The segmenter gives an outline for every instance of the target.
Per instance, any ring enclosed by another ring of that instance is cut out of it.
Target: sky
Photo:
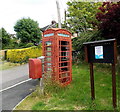
[[[37,21],[39,23],[39,27],[41,28],[50,24],[51,24],[51,21],[54,20],[57,22],[58,22],[57,11],[56,0],[1,0],[0,3],[0,28],[3,27],[8,33],[12,34],[16,33],[14,31],[14,26],[18,20],[22,19],[23,18],[27,18],[29,17],[35,21]],[[61,21],[65,20],[64,19],[64,10],[68,8],[67,7],[66,2],[69,0],[58,0],[59,2],[60,9]]]

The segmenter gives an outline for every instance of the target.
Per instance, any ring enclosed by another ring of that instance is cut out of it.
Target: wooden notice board
[[[93,63],[111,63],[112,65],[112,91],[113,107],[115,108],[117,107],[116,102],[116,78],[115,69],[115,65],[117,62],[117,44],[116,39],[107,39],[109,40],[104,40],[89,42],[83,43],[85,47],[85,58],[86,62],[90,63],[90,80],[91,84],[90,82],[91,86],[91,97],[94,101],[95,97],[95,91],[94,82],[94,78]]]
[[[86,61],[89,63],[116,63],[117,61],[117,54],[116,50],[117,52],[116,47],[117,49],[116,40],[114,39],[108,39],[110,40],[105,40],[99,41],[89,42],[83,43],[85,46],[85,51]]]

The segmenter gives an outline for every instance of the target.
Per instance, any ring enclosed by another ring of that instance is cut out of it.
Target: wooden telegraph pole
[[[66,10],[64,10],[65,21],[64,19],[65,23],[65,28],[67,26],[66,21]]]
[[[58,19],[58,27],[61,28],[61,22],[60,9],[58,0],[56,2],[57,7]]]

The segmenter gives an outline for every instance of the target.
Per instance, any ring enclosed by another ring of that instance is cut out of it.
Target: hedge
[[[7,50],[7,61],[9,61],[15,63],[23,63],[27,62],[29,58],[36,58],[42,55],[42,50],[41,46],[36,46],[38,47],[34,46],[32,47],[20,49],[13,49]]]

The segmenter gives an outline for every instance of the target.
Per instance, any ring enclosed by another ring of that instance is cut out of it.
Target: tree
[[[9,45],[10,43],[10,39],[11,41],[10,36],[4,28],[1,28],[0,31],[2,35],[1,34],[2,38],[2,45],[3,49],[4,47]]]
[[[88,30],[88,28],[94,28],[97,23],[96,15],[95,15],[98,11],[98,7],[100,7],[101,3],[87,2],[79,2],[71,0],[72,1],[67,2],[68,7],[67,16],[67,24],[68,26],[70,31],[75,32],[84,32]]]
[[[105,2],[104,2],[100,8],[99,6],[99,11],[96,16],[97,20],[100,22],[98,26],[99,30],[101,30],[102,34],[104,37],[105,38],[107,39],[116,38],[119,46],[119,50],[120,48],[120,2],[115,3]]]
[[[37,22],[29,18],[24,18],[19,20],[18,20],[14,27],[14,31],[16,32],[17,38],[21,40],[22,43],[31,43],[31,42],[35,44],[38,43],[39,43],[39,42],[41,38],[41,32],[39,26]]]
[[[84,60],[85,56],[84,51],[84,45],[83,44],[84,42],[97,41],[105,38],[101,37],[101,32],[96,30],[93,31],[89,31],[80,33],[80,34],[77,38],[73,38],[72,41],[72,47],[77,54],[75,54],[75,57],[77,57],[79,61],[80,58],[80,60]]]

